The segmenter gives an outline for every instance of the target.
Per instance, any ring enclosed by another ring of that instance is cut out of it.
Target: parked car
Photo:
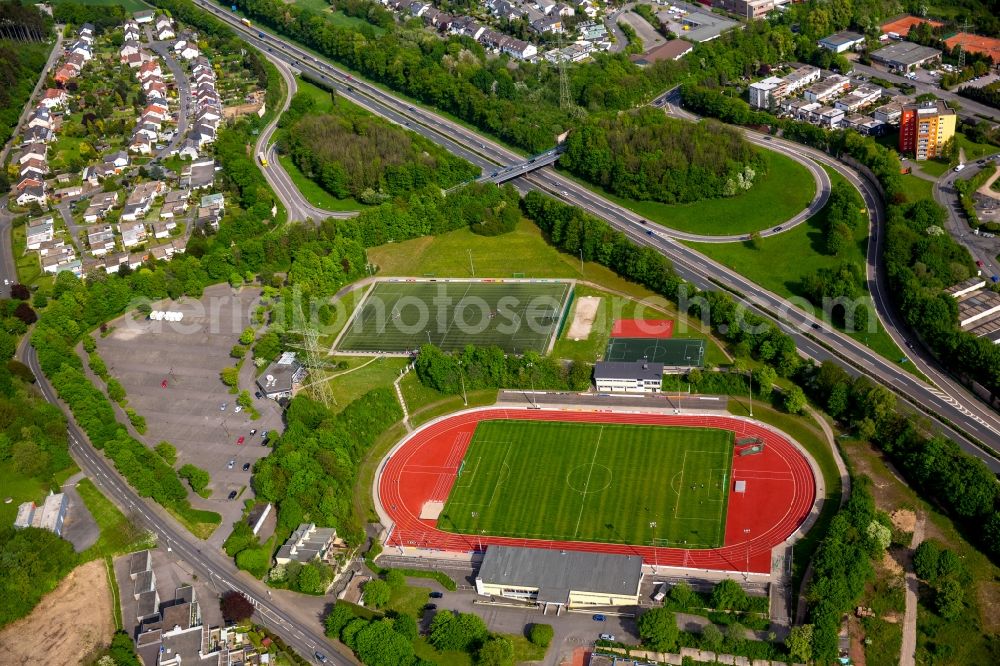
[[[230,460],[227,464],[227,469],[231,469],[234,467],[235,463],[235,459],[230,459]]]
[[[435,610],[437,609],[437,605],[432,603],[429,603],[424,606],[424,610]]]
[[[230,492],[228,496],[228,500],[232,501],[232,500],[236,499],[237,495],[237,491],[234,490]]]
[[[257,428],[256,430],[255,428],[250,430],[250,435],[252,436],[257,434]]]
[[[433,598],[438,599],[443,598],[444,594],[442,592],[434,591],[429,594],[429,598]]]
[[[255,395],[255,398],[260,399],[262,398],[262,394],[260,391],[256,391],[254,395]]]
[[[607,641],[614,642],[616,639],[615,635],[608,633],[601,633],[598,638],[603,641]]]
[[[227,409],[228,405],[228,403],[222,403],[220,407],[220,411],[224,411]]]
[[[242,471],[249,471],[251,466],[252,465],[248,462],[247,462],[243,464]]]
[[[595,621],[602,622],[606,621],[606,616],[602,614],[594,614],[592,619]]]

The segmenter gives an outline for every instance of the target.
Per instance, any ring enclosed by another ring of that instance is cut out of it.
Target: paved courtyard
[[[165,440],[177,447],[178,455],[177,467],[189,462],[209,472],[211,496],[206,501],[192,494],[192,505],[222,513],[222,524],[209,541],[219,546],[242,513],[243,500],[254,496],[250,485],[251,471],[242,471],[244,463],[253,464],[271,451],[263,445],[262,433],[283,430],[281,410],[273,400],[257,399],[253,400],[262,417],[254,422],[246,411],[236,412],[236,397],[220,380],[221,369],[236,363],[229,355],[259,302],[259,291],[247,288],[235,291],[225,284],[207,288],[202,299],[155,303],[152,308],[185,313],[181,322],[154,321],[130,314],[112,322],[113,331],[105,337],[96,336],[97,348],[111,375],[119,380],[125,388],[129,405],[147,420],[147,431],[143,438],[149,447]],[[249,353],[240,375],[240,388],[254,393],[254,367]],[[236,501],[227,500],[231,491],[242,492]],[[242,445],[236,444],[239,437],[245,438]]]

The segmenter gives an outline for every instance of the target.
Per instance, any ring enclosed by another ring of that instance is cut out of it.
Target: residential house
[[[41,181],[49,171],[46,160],[32,158],[26,161],[21,164],[19,174],[21,178],[29,177]]]
[[[530,24],[530,29],[538,34],[550,33],[555,34],[562,34],[564,31],[562,23],[562,18],[557,15],[555,16],[550,16],[532,21]]]
[[[138,41],[126,40],[119,50],[120,59],[122,63],[126,63],[128,56],[139,54],[140,50],[140,45]]]
[[[531,58],[537,55],[537,48],[534,44],[515,38],[510,38],[501,45],[501,52],[505,53],[517,59],[524,60]]]
[[[87,223],[93,223],[106,216],[109,211],[117,204],[118,198],[118,192],[104,192],[96,195],[90,199],[88,207],[84,214],[84,221]]]
[[[26,130],[23,135],[23,140],[26,142],[38,142],[47,144],[55,137],[51,129],[51,128],[37,124],[33,127],[31,127]]]
[[[50,217],[45,219],[29,222],[26,228],[26,247],[30,250],[39,250],[42,243],[53,240],[54,236],[54,219]]]
[[[179,157],[191,159],[193,160],[198,158],[200,145],[193,140],[188,138],[183,144],[177,153]]]
[[[163,41],[173,39],[175,35],[172,22],[168,16],[160,15],[155,22],[155,31],[159,40]]]
[[[191,41],[180,40],[175,44],[174,49],[179,56],[186,60],[192,60],[198,57],[200,53],[195,42]]]
[[[307,563],[315,559],[325,560],[331,548],[335,545],[336,533],[336,528],[320,528],[312,523],[303,523],[296,529],[285,543],[278,550],[275,557],[276,564],[287,564],[291,562]]]
[[[22,150],[18,158],[19,163],[22,164],[31,159],[35,159],[43,161],[46,160],[47,150],[47,146],[42,143],[32,143],[26,145]]]
[[[850,88],[850,79],[841,75],[832,75],[816,83],[806,89],[803,96],[810,102],[816,102],[821,103],[845,92]]]
[[[105,157],[104,163],[114,168],[116,173],[120,173],[120,170],[123,169],[129,165],[130,159],[126,151],[120,150]]]
[[[58,200],[79,196],[83,190],[82,185],[73,185],[58,189],[53,192],[53,197]]]
[[[66,495],[62,493],[55,494],[50,492],[40,507],[31,502],[26,502],[20,505],[14,523],[14,528],[21,529],[31,527],[53,531],[57,536],[61,536],[63,524],[68,507],[68,501]]]
[[[147,232],[145,226],[142,222],[123,222],[119,224],[119,232],[122,238],[122,246],[127,249],[141,244],[147,240]]]
[[[37,203],[43,206],[47,201],[47,196],[43,188],[39,185],[32,185],[21,190],[15,199],[16,203],[21,206],[26,206],[32,203]]]
[[[40,104],[51,110],[54,109],[64,107],[67,103],[68,98],[65,91],[57,88],[48,88],[43,95]]]
[[[153,237],[159,239],[170,237],[170,232],[177,227],[177,222],[171,219],[167,219],[152,223]]]
[[[142,10],[134,13],[133,16],[136,23],[143,24],[148,23],[152,23],[155,15],[155,10]]]
[[[138,53],[134,53],[136,54],[131,54],[126,57],[123,62],[133,69],[140,67],[143,61],[142,55]]]
[[[102,227],[98,227],[88,231],[87,239],[91,253],[95,256],[102,256],[113,250],[115,246],[115,236],[112,228],[109,224]]]

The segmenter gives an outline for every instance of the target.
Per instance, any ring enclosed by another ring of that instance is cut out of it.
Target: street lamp
[[[746,536],[745,540],[746,550],[746,559],[745,576],[745,580],[748,581],[749,579],[749,556],[750,552],[749,545],[750,532],[750,528],[745,528],[743,531]]]
[[[752,419],[753,415],[752,380],[752,367],[749,371],[749,414]]]
[[[537,408],[534,402],[533,396],[534,392],[533,379],[533,370],[534,364],[531,362],[527,362],[526,366],[529,370],[529,377],[531,388],[531,393],[529,396],[529,400],[532,408]]]
[[[466,390],[464,382],[464,369],[462,361],[460,359],[457,361],[460,371],[460,376],[463,398],[463,402],[466,407],[468,404]]]

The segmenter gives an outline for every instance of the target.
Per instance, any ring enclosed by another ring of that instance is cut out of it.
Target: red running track
[[[488,409],[446,418],[416,432],[385,462],[378,488],[380,502],[394,523],[387,545],[465,552],[480,550],[491,544],[585,551],[642,556],[647,564],[717,570],[770,573],[772,548],[790,537],[810,512],[817,492],[812,470],[806,458],[791,442],[771,430],[751,422],[724,416],[633,414],[594,412]],[[434,519],[420,519],[422,506],[429,500],[446,500],[476,426],[481,420],[520,419],[554,421],[704,427],[732,430],[736,437],[756,436],[767,442],[763,453],[745,456],[734,453],[724,544],[721,548],[698,550],[576,541],[558,541],[455,534],[439,530]],[[735,481],[746,480],[746,493],[735,493]]]

